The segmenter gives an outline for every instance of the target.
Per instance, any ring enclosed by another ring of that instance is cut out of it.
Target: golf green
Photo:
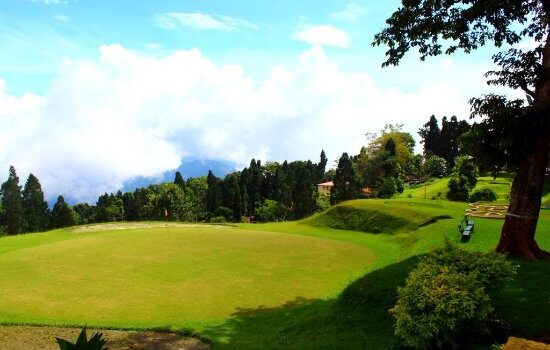
[[[179,328],[223,320],[240,309],[278,306],[298,298],[324,298],[339,292],[347,284],[362,275],[377,257],[368,248],[350,243],[317,237],[271,232],[245,230],[224,226],[162,227],[151,225],[151,227],[90,232],[58,231],[3,238],[0,258],[0,323],[83,324],[136,328]]]

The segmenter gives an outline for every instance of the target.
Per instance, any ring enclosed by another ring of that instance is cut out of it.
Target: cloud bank
[[[22,183],[30,171],[40,179],[48,197],[54,197],[60,194],[79,200],[94,202],[100,193],[120,189],[125,181],[137,176],[154,176],[178,167],[182,157],[222,159],[246,165],[252,157],[268,160],[317,159],[321,149],[325,149],[330,159],[335,159],[344,151],[356,154],[365,141],[364,132],[381,130],[385,122],[404,123],[407,130],[414,133],[430,114],[467,115],[466,99],[449,84],[425,86],[413,92],[405,93],[397,89],[379,89],[366,74],[344,71],[331,61],[320,46],[313,46],[302,54],[292,69],[275,66],[264,81],[255,81],[238,65],[217,65],[201,54],[200,50],[177,51],[163,57],[155,58],[131,51],[119,45],[101,46],[97,59],[65,60],[48,93],[44,97],[28,94],[13,96],[8,93],[0,80],[0,169],[7,178],[8,165],[13,164],[19,172]]]
[[[334,26],[328,25],[315,25],[300,31],[295,34],[295,39],[306,43],[312,45],[320,45],[337,47],[344,48],[348,47],[351,41],[347,34],[342,30]]]

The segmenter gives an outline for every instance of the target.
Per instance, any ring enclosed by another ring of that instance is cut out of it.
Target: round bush
[[[416,349],[447,348],[455,348],[461,340],[488,331],[487,325],[493,310],[489,293],[499,288],[515,274],[515,268],[502,256],[495,253],[487,253],[469,252],[447,244],[445,248],[424,256],[417,267],[407,277],[405,286],[398,289],[398,302],[390,311],[396,319],[395,333],[405,346]]]
[[[496,192],[489,188],[485,187],[474,191],[474,192],[470,197],[470,201],[473,202],[483,201],[484,202],[489,202],[496,201],[498,197],[496,193]]]
[[[446,195],[449,200],[458,201],[467,201],[469,196],[469,192],[468,181],[465,176],[460,175],[451,177],[448,183],[448,188],[449,190]]]
[[[226,223],[227,221],[225,217],[221,216],[217,216],[210,218],[208,221],[211,223]]]

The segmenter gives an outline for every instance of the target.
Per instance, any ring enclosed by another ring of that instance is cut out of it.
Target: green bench
[[[470,239],[471,233],[473,232],[474,228],[474,222],[471,220],[469,220],[467,215],[464,215],[464,219],[460,222],[458,226],[459,232],[461,235],[461,242],[468,242]]]

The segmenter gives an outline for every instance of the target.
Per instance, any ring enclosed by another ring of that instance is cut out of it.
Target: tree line
[[[453,116],[449,123],[444,116],[441,130],[433,115],[419,132],[424,146],[424,155],[414,154],[415,141],[412,135],[402,130],[402,125],[386,125],[379,135],[369,134],[367,145],[361,148],[357,155],[342,154],[334,169],[327,169],[328,161],[325,152],[321,151],[319,161],[315,163],[308,161],[277,162],[269,161],[263,164],[260,160],[252,159],[249,166],[220,178],[210,171],[207,176],[184,179],[180,172],[176,172],[173,183],[155,184],[127,192],[105,193],[98,198],[95,204],[81,203],[71,206],[66,203],[63,196],[59,196],[52,209],[48,207],[38,178],[31,173],[22,188],[14,167],[10,166],[8,180],[3,183],[0,192],[0,226],[9,234],[41,231],[80,224],[123,221],[161,220],[195,222],[199,221],[220,222],[235,222],[253,219],[259,221],[276,221],[300,219],[342,201],[366,196],[371,197],[388,198],[403,191],[405,183],[429,177],[447,175],[447,169],[452,169],[454,160],[462,151],[460,144],[460,133],[469,130],[469,125]],[[328,181],[334,182],[329,196],[319,193],[317,184]]]

